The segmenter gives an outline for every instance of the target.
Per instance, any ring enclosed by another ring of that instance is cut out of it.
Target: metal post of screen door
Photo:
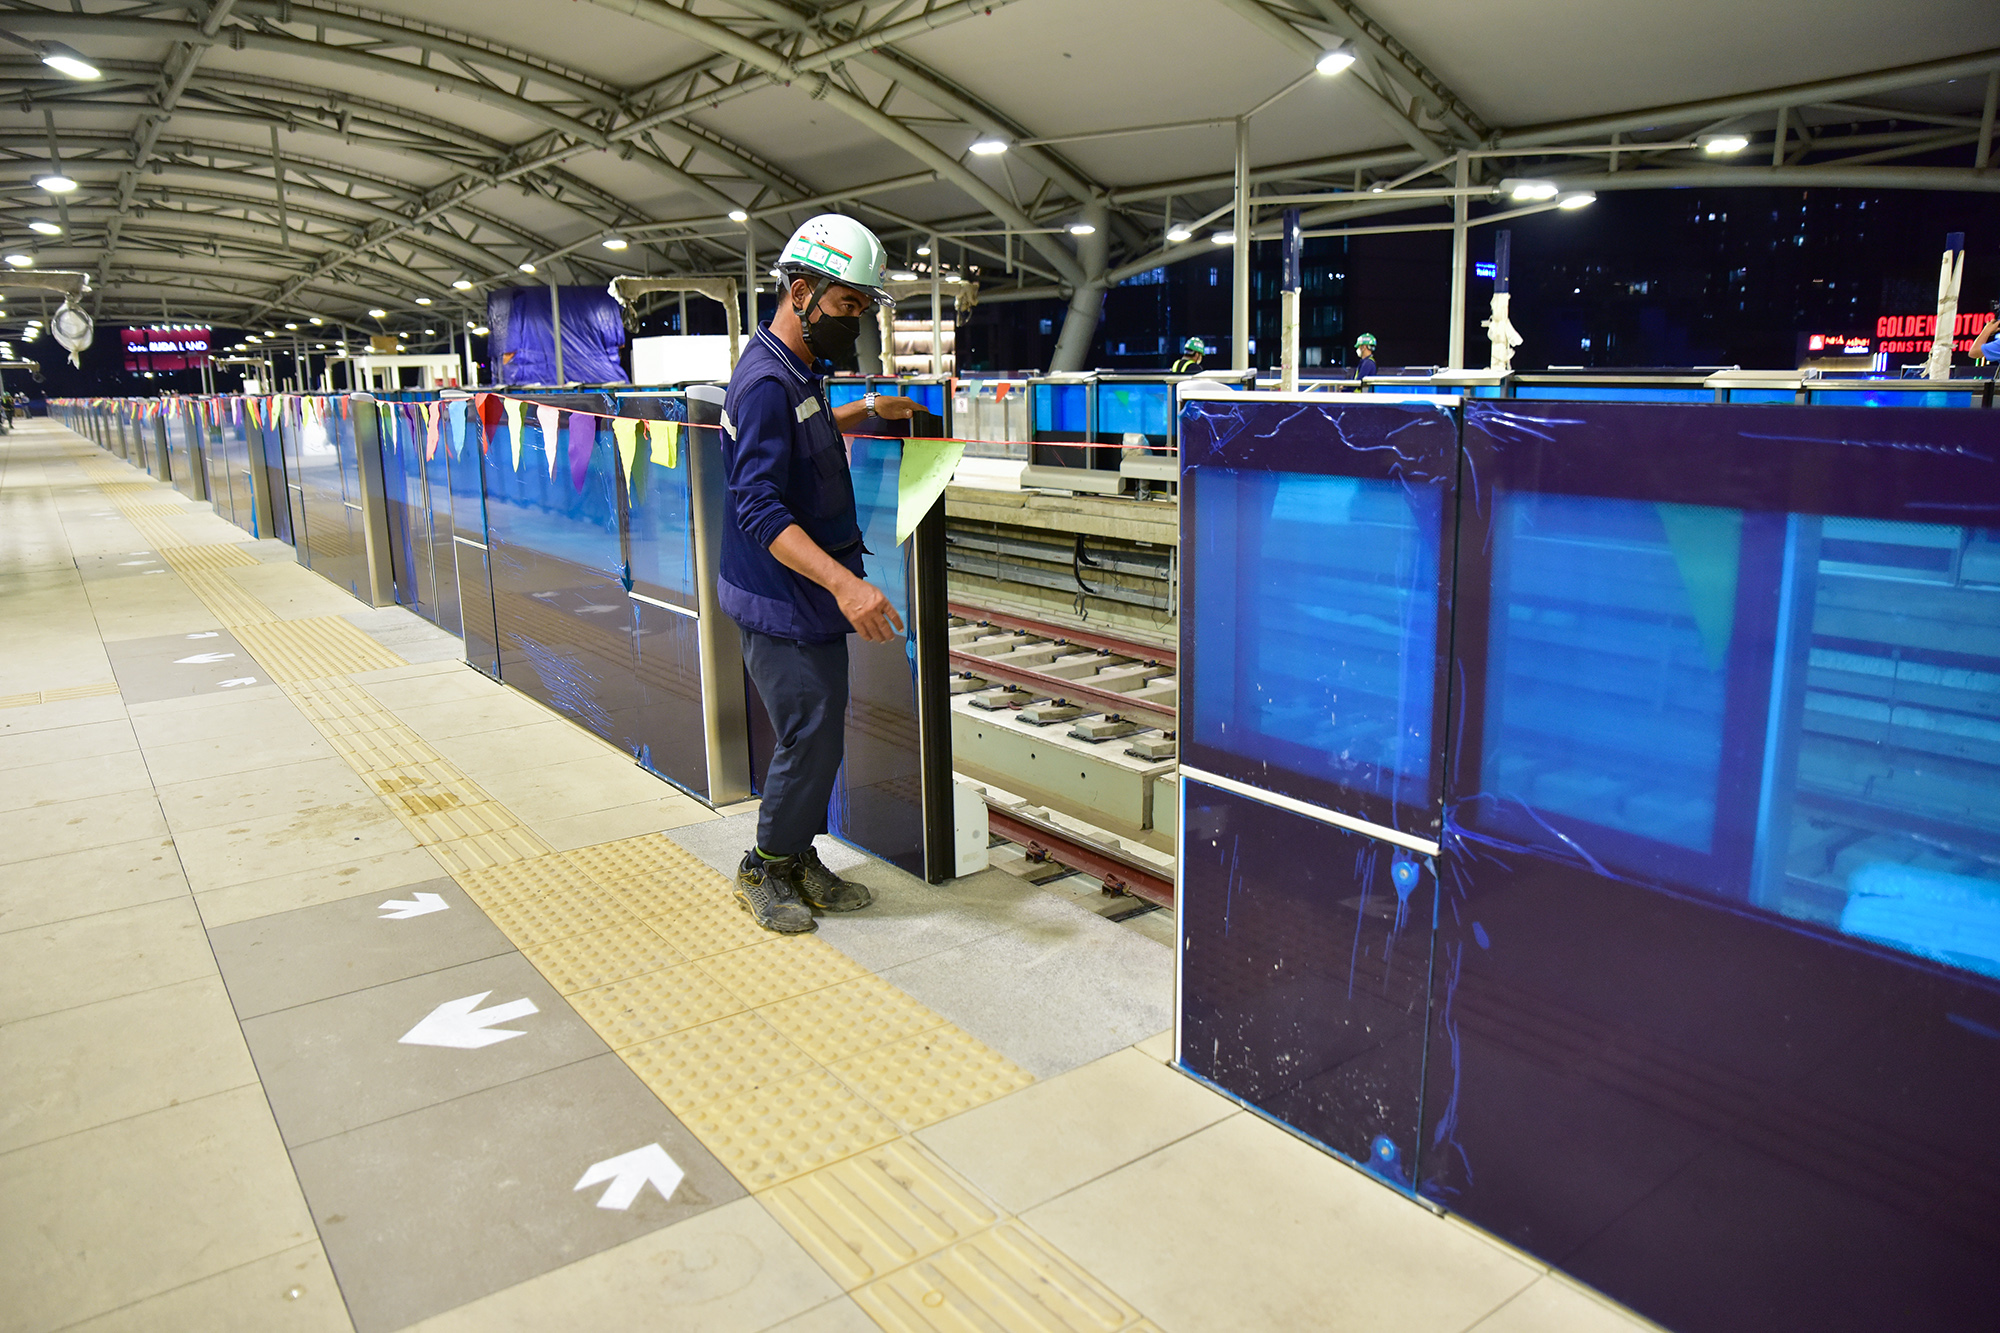
[[[941,276],[942,248],[938,236],[934,234],[929,237],[930,265],[931,375],[935,377],[943,377]]]
[[[1240,372],[1250,368],[1250,238],[1251,220],[1249,206],[1249,119],[1240,116],[1236,121],[1232,270],[1231,366]]]
[[[1463,334],[1466,313],[1469,235],[1469,196],[1464,192],[1469,184],[1469,159],[1463,151],[1456,155],[1454,167],[1454,185],[1458,191],[1453,198],[1453,238],[1450,311],[1446,365],[1448,370],[1462,370],[1464,365]]]

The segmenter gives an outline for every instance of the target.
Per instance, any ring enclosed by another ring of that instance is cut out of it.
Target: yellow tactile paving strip
[[[230,577],[229,568],[256,563],[236,546],[192,544],[163,521],[184,507],[143,502],[160,488],[124,481],[125,470],[100,460],[85,469],[331,744],[578,1013],[884,1330],[1157,1333],[1139,1313],[955,1174],[909,1137],[911,1131],[1029,1084],[1031,1075],[818,938],[774,936],[758,927],[733,899],[731,882],[659,833],[557,853],[348,677],[402,661],[338,616],[282,620]]]
[[[114,695],[118,693],[118,686],[113,682],[103,682],[0,696],[0,710],[93,697]]]

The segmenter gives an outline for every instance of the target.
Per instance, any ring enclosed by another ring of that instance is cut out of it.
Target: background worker
[[[745,662],[777,737],[761,801],[756,844],[740,862],[735,895],[766,929],[796,934],[816,929],[811,910],[854,911],[871,903],[869,889],[832,873],[814,850],[813,836],[826,831],[828,803],[843,756],[850,631],[871,642],[887,642],[905,629],[889,598],[864,578],[863,545],[843,435],[871,414],[887,420],[907,420],[918,406],[910,399],[872,393],[835,411],[826,399],[822,375],[852,359],[862,317],[893,300],[883,286],[883,247],[871,231],[848,217],[830,214],[811,218],[790,238],[778,262],[787,283],[773,318],[750,337],[727,386],[721,438],[727,482],[719,584],[719,604],[739,625]]]
[[[1356,341],[1357,366],[1356,379],[1363,380],[1377,374],[1377,366],[1375,355],[1378,340],[1370,333],[1363,333]]]
[[[1191,374],[1201,372],[1207,348],[1200,337],[1190,337],[1183,344],[1183,355],[1172,366],[1171,373],[1180,374]]]

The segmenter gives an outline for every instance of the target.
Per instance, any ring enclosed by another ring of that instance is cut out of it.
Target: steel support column
[[[1250,369],[1250,245],[1252,224],[1249,205],[1249,120],[1240,117],[1235,124],[1235,153],[1234,206],[1233,211],[1231,361],[1232,369],[1239,371]]]
[[[1446,366],[1450,371],[1464,368],[1464,333],[1467,293],[1469,221],[1469,197],[1461,193],[1453,197],[1453,238],[1449,328]],[[1454,160],[1454,186],[1462,191],[1469,186],[1469,159],[1462,151]]]

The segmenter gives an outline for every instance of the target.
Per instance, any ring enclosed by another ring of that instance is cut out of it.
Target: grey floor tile
[[[287,1144],[297,1146],[603,1053],[605,1044],[524,958],[511,953],[245,1020],[244,1032]],[[480,1010],[529,1000],[537,1011],[490,1028],[524,1034],[473,1049],[401,1043],[400,1039],[441,1006],[484,995]]]
[[[371,894],[270,915],[211,929],[210,940],[237,1014],[246,1019],[513,951],[513,945],[447,876],[381,894]]]
[[[881,970],[879,974],[1041,1078],[1051,1077],[1149,1037],[1171,1022],[1173,955],[1169,949],[1073,905],[1054,902],[1057,909],[1030,922],[906,964]]]
[[[127,639],[105,646],[122,698],[133,704],[268,684],[264,670],[227,630],[209,630],[151,638]]]
[[[294,1151],[295,1165],[359,1333],[387,1333],[743,1197],[744,1191],[616,1056],[608,1054],[356,1130]],[[685,1174],[669,1200],[648,1184],[623,1211],[596,1206],[607,1186],[574,1187],[593,1165],[658,1143]],[[676,1327],[669,1311],[661,1309],[657,1327]]]

